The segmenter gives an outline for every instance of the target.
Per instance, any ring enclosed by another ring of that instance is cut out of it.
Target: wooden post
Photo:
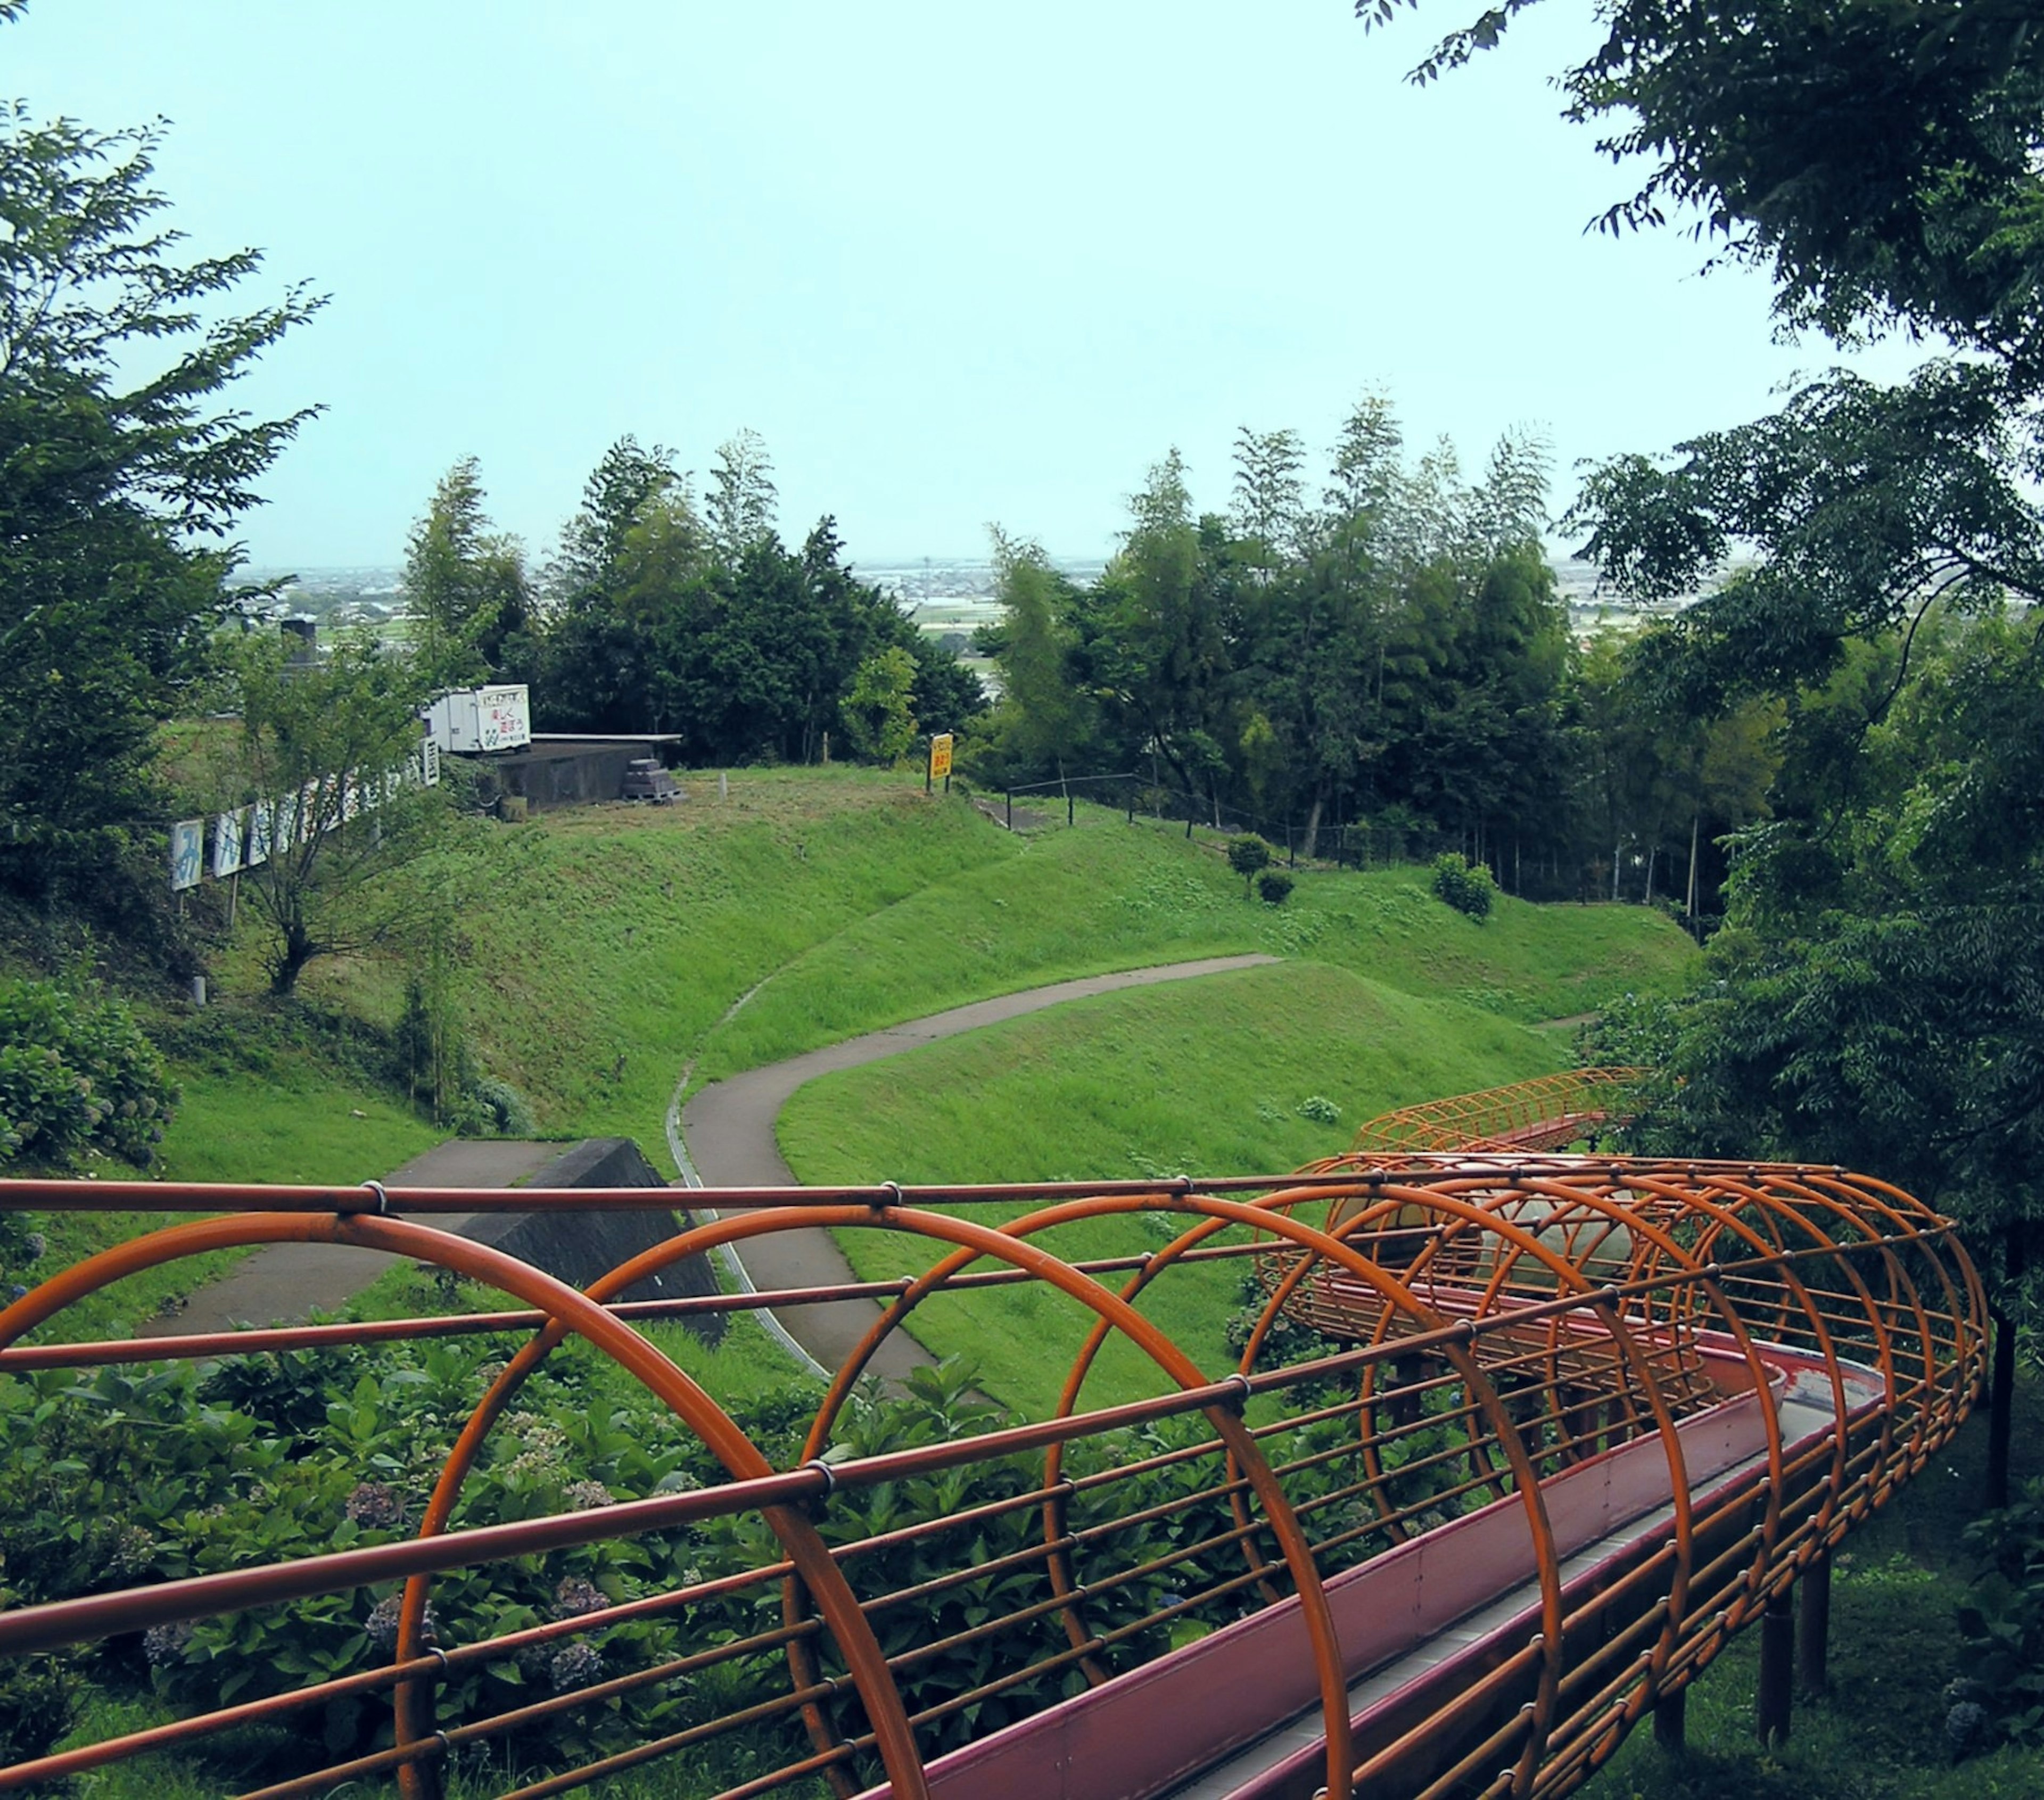
[[[1827,1685],[1827,1645],[1831,1592],[1831,1557],[1828,1547],[1815,1557],[1800,1578],[1797,1586],[1800,1598],[1797,1629],[1797,1676],[1806,1692],[1823,1692]]]
[[[1013,829],[1012,819],[1012,792],[1011,789],[1006,791],[1006,827],[1011,832]]]
[[[1760,1659],[1756,1707],[1756,1732],[1763,1747],[1787,1742],[1792,1723],[1795,1626],[1793,1602],[1785,1588],[1769,1597],[1762,1617],[1760,1630]]]

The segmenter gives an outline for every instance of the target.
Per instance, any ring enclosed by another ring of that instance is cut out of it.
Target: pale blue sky
[[[320,400],[329,408],[278,465],[244,535],[259,565],[395,562],[437,476],[459,455],[476,453],[497,520],[544,551],[605,444],[629,430],[705,470],[720,439],[749,424],[769,441],[789,535],[835,512],[855,561],[982,553],[989,519],[1072,556],[1105,552],[1148,466],[1176,443],[1203,506],[1225,505],[1235,428],[1297,426],[1319,453],[1360,390],[1387,388],[1416,443],[1449,432],[1473,467],[1507,424],[1544,423],[1562,466],[1750,417],[1788,374],[1834,360],[1824,346],[1771,343],[1764,282],[1735,271],[1699,278],[1700,248],[1675,232],[1616,242],[1581,229],[1624,186],[1583,129],[1562,123],[1547,78],[1588,40],[1588,6],[1558,0],[1524,17],[1504,50],[1435,88],[1411,89],[1404,71],[1475,0],[1443,0],[1389,31],[1366,34],[1345,0],[1043,0],[1027,8],[840,0],[36,0],[25,22],[0,30],[0,90],[102,128],[167,117],[158,178],[194,250],[264,247],[263,292],[302,276],[333,297],[324,315],[275,350],[239,397],[263,412]]]

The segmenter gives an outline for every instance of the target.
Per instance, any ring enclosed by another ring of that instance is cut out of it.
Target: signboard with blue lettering
[[[182,891],[199,885],[204,868],[205,823],[203,818],[175,822],[170,828],[170,854],[171,886],[174,891]]]

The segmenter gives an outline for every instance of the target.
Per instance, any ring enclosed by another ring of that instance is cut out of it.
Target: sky
[[[448,466],[475,455],[494,520],[544,556],[605,446],[624,432],[671,447],[701,482],[721,442],[743,427],[762,432],[774,459],[786,535],[833,513],[855,564],[984,555],[989,521],[1071,558],[1108,554],[1150,466],[1176,445],[1202,509],[1226,506],[1237,428],[1300,429],[1319,469],[1343,417],[1367,388],[1392,397],[1415,451],[1446,433],[1473,471],[1506,427],[1544,427],[1556,451],[1558,511],[1581,461],[1670,444],[1768,411],[1782,382],[1841,360],[1823,342],[1775,343],[1765,278],[1737,269],[1700,274],[1707,250],[1676,230],[1613,240],[1584,226],[1631,189],[1585,128],[1563,122],[1551,76],[1594,41],[1587,3],[1557,0],[1521,15],[1502,49],[1424,90],[1405,72],[1475,1],[1437,0],[1367,33],[1346,0],[1047,0],[1023,8],[891,0],[35,0],[24,21],[0,29],[0,92],[102,129],[166,119],[156,180],[194,254],[260,246],[265,267],[241,291],[251,305],[301,279],[331,298],[318,317],[271,349],[233,397],[257,416],[325,405],[271,473],[240,534],[257,567],[393,565]],[[1894,374],[1909,358],[1889,347],[1860,363]]]

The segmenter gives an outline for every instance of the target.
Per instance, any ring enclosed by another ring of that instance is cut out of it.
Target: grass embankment
[[[736,772],[722,803],[713,775],[689,777],[691,798],[671,809],[600,808],[545,814],[496,835],[488,875],[463,918],[453,1009],[481,1065],[525,1095],[545,1135],[630,1134],[658,1156],[665,1109],[678,1074],[694,1058],[698,1082],[951,1005],[1072,977],[1212,954],[1259,950],[1331,963],[1409,991],[1454,998],[1507,1018],[1530,1021],[1582,1011],[1629,985],[1666,982],[1689,958],[1686,940],[1662,916],[1636,908],[1531,908],[1508,903],[1479,927],[1427,895],[1421,872],[1306,873],[1285,908],[1250,903],[1214,848],[1126,827],[1118,812],[1081,806],[1080,827],[1024,838],[993,827],[958,796],[930,802],[899,776],[834,770]],[[245,912],[240,937],[217,971],[219,1038],[248,1031],[271,1046],[239,1067],[218,1042],[196,1054],[171,1045],[190,1103],[166,1144],[165,1168],[182,1178],[362,1180],[370,1149],[402,1160],[417,1149],[410,1136],[375,1137],[406,1109],[355,1066],[313,1044],[270,1043],[256,936]],[[302,986],[314,1007],[388,1029],[402,1007],[403,976],[392,961],[339,958],[311,965]]]
[[[542,1135],[629,1134],[664,1164],[663,1111],[679,1070],[710,1027],[748,987],[843,926],[1011,846],[966,806],[932,807],[901,779],[838,771],[743,771],[720,804],[714,777],[694,779],[694,799],[670,809],[591,808],[544,816],[519,829],[480,828],[475,905],[463,915],[453,1009],[483,1069],[508,1080],[529,1099]],[[386,1039],[403,1005],[404,973],[394,960],[341,957],[310,965],[301,1000],[279,1004],[267,996],[259,922],[244,906],[237,935],[213,962],[213,1004],[203,1010],[146,998],[140,1008],[183,1093],[151,1173],[168,1180],[352,1184],[383,1176],[448,1134],[394,1085]],[[153,1269],[71,1311],[41,1336],[117,1334],[148,1319],[239,1260],[232,1251]],[[169,1221],[125,1214],[59,1215],[48,1222],[48,1269]],[[135,1172],[110,1161],[98,1167],[109,1178]]]
[[[785,1109],[779,1134],[791,1164],[805,1180],[931,1183],[1278,1172],[1347,1147],[1361,1120],[1408,1101],[1520,1079],[1566,1065],[1566,1042],[1462,1004],[1425,1000],[1328,965],[1301,961],[1086,1000],[810,1084]],[[1048,1288],[1032,1284],[933,1300],[918,1313],[913,1330],[932,1350],[972,1357],[987,1391],[1032,1416],[1050,1411],[1092,1316]],[[1241,1265],[1224,1262],[1178,1268],[1151,1288],[1141,1307],[1211,1375],[1231,1366],[1221,1334],[1239,1299]],[[1070,1261],[1141,1253],[1176,1232],[1156,1217],[1114,1217],[1056,1229],[1042,1242]],[[936,1261],[937,1246],[875,1233],[840,1233],[861,1276],[887,1279]],[[1135,1398],[1168,1385],[1141,1353],[1116,1339],[1089,1380],[1086,1397],[1099,1404]],[[1342,1111],[1331,1126],[1300,1114],[1301,1101],[1331,1099]]]
[[[1387,984],[1529,1023],[1584,1013],[1631,987],[1666,985],[1678,977],[1693,954],[1685,938],[1663,915],[1632,907],[1537,907],[1504,900],[1481,925],[1446,908],[1427,892],[1425,871],[1408,868],[1361,873],[1301,869],[1295,893],[1282,908],[1250,901],[1216,847],[1127,827],[1120,812],[1081,805],[1077,830],[1055,827],[1035,838],[1001,838],[1008,854],[916,892],[831,936],[786,967],[704,1049],[698,1073],[706,1080],[766,1063],[853,1034],[994,994],[1108,970],[1256,950],[1333,965]]]
[[[1258,950],[1288,958],[1282,965],[1084,1001],[812,1084],[782,1113],[781,1147],[802,1180],[819,1182],[1102,1179],[1151,1174],[1280,1172],[1346,1146],[1361,1121],[1389,1107],[1543,1073],[1567,1064],[1567,1036],[1535,1025],[1584,1011],[1627,987],[1668,983],[1688,964],[1688,942],[1662,917],[1634,908],[1537,908],[1502,900],[1488,922],[1464,919],[1431,896],[1423,871],[1305,872],[1285,908],[1246,902],[1241,883],[1209,850],[1125,827],[1118,815],[1093,810],[1093,829],[1054,832],[996,869],[972,871],[837,935],[783,972],[717,1035],[702,1059],[706,1074],[746,1067],[999,990],[1139,964]],[[932,1349],[972,1354],[989,1391],[1027,1413],[1049,1407],[1087,1323],[1074,1304],[1032,1286],[931,1303],[914,1328]],[[1213,1266],[1174,1272],[1146,1296],[1145,1309],[1211,1372],[1226,1366],[1222,1326],[1238,1303],[1234,1269]],[[1064,1229],[1047,1242],[1071,1258],[1132,1254],[1155,1246],[1160,1224],[1125,1217]],[[936,1260],[933,1248],[849,1231],[840,1238],[862,1276],[886,1279]],[[1088,1395],[1105,1403],[1155,1391],[1159,1378],[1138,1353],[1118,1343],[1102,1360]],[[1341,1108],[1339,1124],[1316,1123],[1297,1109],[1316,1096]]]
[[[743,771],[731,777],[728,800],[719,802],[714,777],[689,777],[691,799],[668,808],[598,808],[544,814],[502,835],[491,880],[463,916],[454,1010],[482,1065],[518,1088],[546,1134],[632,1136],[658,1158],[665,1109],[679,1072],[721,1015],[750,988],[817,943],[875,911],[1003,854],[1006,842],[962,804],[932,806],[901,780],[861,771]],[[309,996],[388,1026],[402,1004],[402,977],[389,965],[354,961],[313,967],[305,981]]]
[[[490,834],[486,873],[463,917],[452,1007],[481,1065],[524,1093],[544,1135],[629,1134],[662,1160],[664,1111],[679,1073],[694,1059],[698,1081],[953,1004],[1082,974],[1251,950],[1304,958],[1510,1020],[1577,1013],[1626,985],[1666,981],[1688,958],[1686,941],[1662,917],[1634,908],[1535,908],[1506,903],[1480,927],[1432,900],[1419,872],[1308,873],[1284,909],[1250,902],[1214,847],[1127,827],[1118,813],[1082,806],[1079,827],[1026,839],[990,827],[959,796],[932,803],[898,777],[853,770],[739,771],[720,802],[713,775],[690,777],[691,799],[670,809],[577,809]],[[402,972],[390,961],[336,958],[306,972],[305,1007],[279,1009],[265,997],[254,920],[244,908],[240,937],[217,965],[214,1007],[163,1021],[185,1103],[164,1143],[159,1171],[175,1179],[355,1183],[384,1175],[443,1134],[391,1088],[372,1032],[394,1023],[404,1001]],[[1309,1024],[1316,1008],[1286,1007],[1247,1033],[1216,1034],[1212,1064],[1181,1084],[1231,1092],[1298,1033],[1302,1061],[1334,1065]],[[1386,1104],[1481,1083],[1452,1057],[1386,1092]],[[140,1317],[198,1273],[189,1266],[163,1273],[134,1308]]]

